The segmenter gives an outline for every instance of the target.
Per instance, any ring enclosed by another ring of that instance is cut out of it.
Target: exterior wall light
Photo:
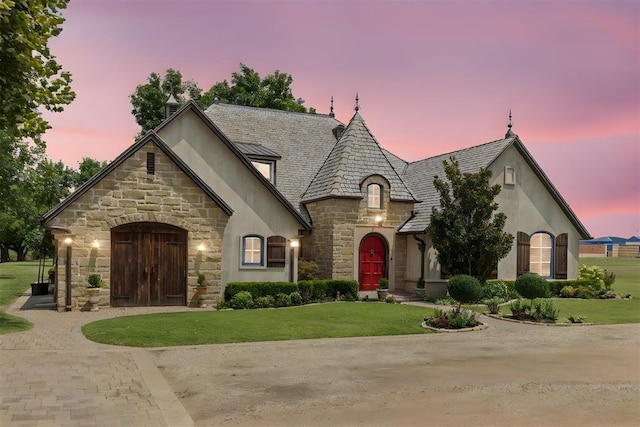
[[[100,245],[98,240],[94,240],[92,243],[92,247],[97,249],[101,246]]]
[[[293,239],[292,241],[291,239],[290,246],[291,248],[295,248],[299,247],[299,240],[295,239]]]
[[[376,215],[374,219],[375,223],[379,225],[381,224],[383,219],[382,216],[378,215]]]
[[[197,246],[197,250],[201,252],[205,250],[206,248],[204,244],[202,243]]]
[[[73,243],[73,239],[70,237],[68,237],[64,239],[64,243],[69,246],[70,245]]]

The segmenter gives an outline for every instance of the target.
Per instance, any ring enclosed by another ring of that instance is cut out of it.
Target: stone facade
[[[222,242],[225,227],[229,218],[225,212],[216,204],[168,157],[154,143],[149,142],[125,160],[115,169],[100,180],[57,215],[53,224],[44,224],[53,227],[58,257],[56,302],[60,310],[66,306],[67,246],[64,241],[67,236],[74,240],[71,246],[71,309],[86,309],[88,300],[87,275],[94,273],[100,274],[104,283],[101,295],[101,306],[110,303],[111,229],[119,225],[136,222],[153,222],[169,224],[188,231],[187,263],[188,275],[187,302],[193,304],[198,272],[204,273],[211,282],[206,299],[212,302],[221,296]],[[155,155],[155,174],[147,174],[147,152]],[[202,243],[204,250],[197,250]]]
[[[366,235],[373,233],[378,234],[386,240],[388,251],[387,265],[392,288],[403,289],[406,275],[406,236],[396,236],[397,229],[409,218],[414,207],[413,203],[390,201],[389,183],[382,177],[375,175],[364,179],[361,185],[362,198],[329,198],[307,203],[306,207],[312,219],[313,227],[312,235],[302,241],[305,248],[304,256],[308,259],[314,259],[319,263],[321,278],[348,279],[358,280],[358,252],[361,240]],[[382,208],[369,208],[367,201],[367,186],[373,182],[382,186]],[[379,224],[375,222],[376,216],[380,216],[382,220]]]

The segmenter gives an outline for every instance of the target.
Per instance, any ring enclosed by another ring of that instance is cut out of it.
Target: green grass
[[[0,263],[0,308],[4,309],[13,302],[29,288],[30,284],[37,280],[38,270],[38,261],[27,261],[25,262],[16,262]]]
[[[26,262],[16,262],[0,263],[0,334],[4,334],[23,331],[33,328],[32,323],[24,319],[4,313],[4,310],[28,289],[31,283],[37,280],[38,266],[38,261],[30,261]]]
[[[420,326],[422,318],[433,314],[432,310],[408,305],[358,302],[354,303],[343,302],[314,305],[283,309],[201,311],[155,314],[123,317],[93,322],[84,326],[81,330],[89,340],[107,344],[145,347],[287,340],[368,336],[380,336],[430,333]]]
[[[580,263],[589,266],[596,265],[616,274],[616,279],[612,287],[617,294],[630,294],[633,299],[609,299],[605,300],[597,299],[586,300],[578,299],[567,299],[557,298],[553,300],[554,307],[559,309],[558,323],[568,323],[568,316],[578,317],[583,315],[585,323],[606,324],[640,323],[640,259],[604,258],[581,258]],[[499,314],[511,314],[508,305],[502,305]],[[468,306],[468,308],[481,312],[486,311],[486,306]]]

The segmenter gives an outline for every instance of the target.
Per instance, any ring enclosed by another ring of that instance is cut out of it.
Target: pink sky
[[[294,76],[293,93],[321,113],[328,113],[330,96],[334,97],[336,117],[346,123],[352,116],[356,91],[360,98],[360,112],[381,145],[410,162],[504,137],[509,109],[513,110],[513,128],[593,236],[612,235],[626,237],[640,233],[640,3],[631,1],[570,1],[548,2],[520,1],[181,1],[145,1],[71,0],[61,36],[51,41],[52,51],[64,68],[72,73],[77,98],[63,113],[46,115],[52,127],[46,135],[49,156],[74,168],[84,156],[110,161],[130,145],[139,129],[131,113],[129,96],[153,71],[160,73],[171,67],[181,71],[185,79],[194,79],[204,90],[238,70],[241,61],[264,76],[278,69]]]

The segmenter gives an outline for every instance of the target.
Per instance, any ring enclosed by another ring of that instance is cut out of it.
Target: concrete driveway
[[[265,425],[282,426],[365,426],[463,425],[496,426],[519,424],[524,426],[557,425],[640,425],[640,325],[582,326],[561,327],[526,325],[482,318],[490,327],[474,332],[412,336],[335,339],[143,349],[122,348],[91,343],[81,335],[80,325],[97,319],[141,313],[188,310],[184,308],[105,309],[95,313],[59,313],[49,310],[20,310],[28,300],[25,294],[6,312],[24,317],[35,323],[33,331],[0,336],[0,426],[54,425],[155,426]]]

